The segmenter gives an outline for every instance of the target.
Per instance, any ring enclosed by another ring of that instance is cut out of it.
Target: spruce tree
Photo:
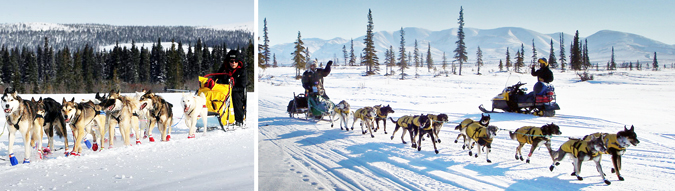
[[[503,66],[504,68],[502,60],[500,59],[499,65],[498,65],[500,73],[502,70],[503,72]]]
[[[404,80],[405,78],[405,70],[408,66],[407,67],[406,57],[405,44],[405,40],[404,35],[405,37],[405,32],[401,26],[401,28],[400,32],[401,38],[399,52],[399,61],[401,73],[401,79]]]
[[[390,53],[388,58],[387,59],[389,60],[389,64],[388,65],[390,69],[390,75],[394,75],[394,71],[393,67],[396,66],[396,55],[392,45],[390,45],[389,52]]]
[[[276,56],[277,55],[273,54],[273,65],[271,65],[275,68],[278,67],[277,60],[276,61]]]
[[[460,15],[458,21],[459,26],[458,30],[457,35],[458,40],[456,41],[457,47],[454,51],[455,52],[455,56],[454,57],[459,63],[459,75],[461,75],[462,67],[463,63],[467,61],[468,60],[465,43],[464,41],[465,35],[463,31],[464,24],[463,13],[463,7],[460,7]]]
[[[414,61],[415,65],[416,68],[420,67],[421,63],[420,64],[420,59],[418,46],[417,39],[415,39],[414,50],[414,54],[413,52],[414,57]]]
[[[354,66],[356,62],[356,58],[354,52],[353,43],[353,39],[351,39],[351,46],[350,55],[349,66]]]
[[[208,48],[206,44],[205,43],[203,48],[202,55],[202,61],[200,65],[199,70],[196,70],[193,74],[190,79],[195,78],[196,78],[199,76],[207,75],[209,66],[217,64],[218,63],[214,63],[213,55],[211,53]],[[252,62],[251,65],[252,66],[253,66]]]
[[[293,44],[295,44],[295,48],[293,53],[290,54],[293,55],[293,65],[296,69],[296,79],[300,79],[301,76],[300,71],[305,68],[306,63],[304,54],[305,50],[304,43],[301,39],[301,34],[299,30],[297,41]]]
[[[366,65],[366,75],[371,75],[376,74],[379,69],[378,66],[378,59],[374,45],[373,32],[374,26],[373,22],[372,13],[370,9],[369,8],[368,18],[367,33],[365,38],[364,41],[365,46],[363,50],[365,61],[364,61]]]
[[[654,71],[658,71],[659,65],[657,59],[657,54],[658,53],[654,52],[653,64],[652,65]]]
[[[130,70],[129,77],[129,83],[135,83],[139,82],[139,78],[138,74],[139,74],[138,68],[140,64],[140,52],[138,48],[135,44],[135,41],[132,40],[131,57],[129,65],[127,66]]]
[[[576,32],[572,44],[573,42],[571,49],[570,59],[572,70],[581,70],[582,60],[581,53],[581,49],[579,39],[578,29]]]
[[[532,50],[533,54],[531,58],[532,58],[531,63],[531,65],[529,66],[531,66],[535,65],[538,61],[537,52],[535,47],[534,38],[532,41]]]
[[[203,60],[203,51],[208,51],[208,49],[203,49],[203,43],[200,38],[199,38],[194,48],[194,56],[192,64],[194,72],[189,73],[192,75],[196,75],[207,69],[209,65],[202,64]],[[218,69],[217,67],[216,70]]]
[[[427,63],[428,72],[430,72],[430,71],[433,67],[434,63],[432,57],[432,55],[430,49],[430,41],[428,44],[427,61],[426,59]]]
[[[269,44],[268,31],[266,18],[264,18],[263,41],[262,54],[264,62],[265,65],[269,65],[270,55]]]
[[[608,70],[614,70],[616,69],[616,65],[614,57],[614,49],[612,45],[611,51],[610,66]]]
[[[348,57],[349,57],[348,53],[346,49],[346,45],[343,45],[343,49],[344,61],[344,65],[347,66],[349,61],[348,62]]]
[[[28,83],[32,86],[32,90],[31,93],[33,94],[37,94],[41,93],[38,82],[38,77],[37,58],[33,52],[32,51],[28,53],[27,63],[28,67],[27,75]]]
[[[509,69],[512,65],[510,58],[509,48],[507,46],[506,57],[506,64],[505,62],[506,71],[509,71]]]
[[[443,65],[442,63],[442,68],[444,72],[446,75],[446,77],[448,77],[447,66],[447,61],[445,52],[443,52],[442,60],[444,61],[442,61]]]
[[[563,33],[560,33],[560,67],[563,73],[565,71],[566,67],[566,58],[564,44],[564,38]]]
[[[483,55],[481,50],[480,47],[481,46],[478,46],[477,55],[477,59],[476,63],[477,69],[477,75],[481,75],[480,70],[480,69],[484,64],[482,58]]]
[[[549,64],[550,67],[553,68],[557,68],[557,58],[556,58],[553,46],[553,42],[551,38],[550,48],[550,52],[548,60]]]

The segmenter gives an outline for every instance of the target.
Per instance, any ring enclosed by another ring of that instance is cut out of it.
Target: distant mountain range
[[[510,27],[493,29],[483,29],[465,28],[465,42],[470,64],[475,63],[477,50],[479,46],[483,54],[483,60],[487,65],[498,64],[500,59],[505,60],[508,47],[513,62],[516,52],[524,46],[525,60],[528,64],[532,56],[532,43],[536,48],[538,58],[544,57],[548,58],[552,39],[556,58],[560,57],[560,33],[544,34],[522,28]],[[619,64],[623,62],[631,62],[652,63],[654,52],[656,52],[659,63],[668,64],[675,62],[675,45],[670,45],[635,34],[607,30],[603,30],[580,40],[588,41],[588,51],[591,62],[598,63],[603,67],[610,60],[612,47],[614,48],[615,61]],[[449,63],[453,60],[453,52],[456,47],[457,35],[457,28],[438,31],[432,31],[420,28],[409,27],[402,29],[405,31],[406,51],[413,53],[415,40],[417,40],[419,52],[426,56],[429,42],[434,63],[440,63],[444,52]],[[337,57],[340,65],[344,65],[343,46],[350,52],[350,40],[338,37],[328,40],[313,38],[303,39],[305,46],[309,48],[311,59],[317,58],[322,63]],[[375,45],[380,63],[383,63],[384,53],[391,45],[398,56],[401,39],[399,30],[391,32],[387,31],[374,32]],[[281,65],[290,65],[292,61],[292,53],[294,49],[294,43],[290,42],[270,47],[271,54],[276,54],[277,63]],[[357,58],[363,52],[365,35],[354,39],[354,51]],[[563,34],[565,47],[565,54],[569,63],[570,48],[573,34]]]

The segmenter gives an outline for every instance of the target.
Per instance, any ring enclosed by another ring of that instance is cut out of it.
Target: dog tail
[[[516,135],[513,131],[509,131],[509,135],[512,140],[516,140]]]
[[[392,117],[389,117],[389,118],[392,122],[396,124],[397,122],[398,121],[394,121]]]
[[[455,128],[455,130],[461,130],[461,124],[462,123],[458,124]]]
[[[57,115],[57,122],[60,124],[58,128],[56,128],[56,135],[60,137],[58,138],[64,138],[62,137],[67,136],[67,132],[66,127],[67,127],[63,115]],[[53,123],[52,126],[54,125]]]

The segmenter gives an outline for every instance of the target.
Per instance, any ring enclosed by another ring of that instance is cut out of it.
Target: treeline
[[[200,38],[203,44],[212,45],[225,43],[231,47],[243,47],[247,45],[248,41],[252,36],[252,32],[240,30],[231,31],[208,28],[204,28],[188,26],[119,26],[99,24],[57,24],[65,28],[42,31],[29,30],[30,24],[21,23],[17,24],[8,24],[0,25],[0,43],[9,47],[21,47],[25,46],[31,49],[35,47],[42,46],[44,37],[51,39],[50,45],[56,50],[60,50],[66,47],[72,48],[82,48],[87,45],[98,51],[99,47],[117,43],[130,43],[133,39],[137,42],[153,42],[159,37],[166,39],[173,39],[177,42],[196,42]]]
[[[56,49],[50,45],[49,39],[45,37],[42,45],[31,49],[26,46],[10,48],[4,44],[0,50],[0,75],[2,86],[11,86],[20,92],[39,94],[46,93],[84,93],[105,92],[116,89],[126,92],[138,91],[142,89],[152,89],[157,92],[166,89],[183,89],[194,90],[198,89],[197,76],[215,72],[223,63],[228,49],[238,50],[243,61],[248,68],[249,78],[248,90],[253,92],[253,45],[250,39],[245,47],[228,47],[227,43],[217,44],[209,48],[198,38],[194,46],[190,42],[186,51],[182,42],[172,40],[171,44],[163,43],[160,37],[151,47],[138,47],[133,40],[131,48],[116,46],[112,50],[97,51],[87,43],[81,48],[72,49],[67,46],[61,49]]]

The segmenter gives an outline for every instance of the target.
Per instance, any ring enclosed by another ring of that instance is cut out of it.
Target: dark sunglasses
[[[229,63],[236,63],[236,60],[229,60]]]

